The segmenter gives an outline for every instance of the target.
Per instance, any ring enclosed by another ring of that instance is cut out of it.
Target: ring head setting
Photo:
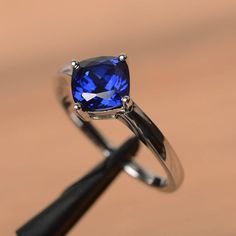
[[[77,107],[84,112],[93,113],[97,113],[101,114],[107,111],[116,110],[120,108],[124,107],[124,98],[129,98],[130,87],[130,83],[129,72],[128,66],[125,60],[126,56],[122,54],[118,57],[106,56],[93,58],[78,62],[72,61],[73,70],[72,75],[71,86],[73,99],[76,105],[75,108]]]

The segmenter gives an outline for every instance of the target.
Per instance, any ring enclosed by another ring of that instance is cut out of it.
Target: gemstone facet
[[[122,102],[121,98],[125,96],[129,96],[130,85],[129,84],[129,72],[127,64],[125,61],[120,61],[118,57],[99,57],[86,60],[79,62],[79,68],[74,68],[72,75],[72,92],[73,98],[76,103],[80,103],[83,110],[88,111],[103,111],[112,109],[117,108],[122,106]]]

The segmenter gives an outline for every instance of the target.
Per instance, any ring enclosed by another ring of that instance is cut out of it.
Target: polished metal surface
[[[130,172],[126,167],[126,171],[133,176],[142,179],[146,182],[151,185],[162,187],[162,190],[172,191],[178,188],[181,184],[183,180],[183,169],[180,163],[176,154],[173,149],[160,130],[156,126],[140,108],[134,103],[133,104],[131,110],[126,112],[117,114],[116,118],[121,121],[135,133],[139,138],[153,153],[160,162],[166,173],[167,177],[156,176],[150,173],[142,168],[141,169],[134,166]],[[135,168],[136,173],[132,172]],[[131,174],[134,173],[134,175]]]
[[[151,172],[145,169],[136,162],[131,162],[124,167],[124,170],[133,177],[138,179],[151,186],[158,187],[160,190],[168,192],[175,191],[180,186],[183,181],[184,176],[182,167],[175,152],[162,133],[141,109],[135,104],[131,98],[127,96],[122,99],[123,107],[107,111],[95,112],[87,112],[82,110],[79,104],[75,104],[72,97],[71,88],[71,79],[73,67],[79,65],[78,61],[74,60],[69,64],[62,68],[57,78],[57,94],[59,99],[67,113],[76,126],[82,130],[93,142],[97,146],[102,150],[106,157],[113,149],[111,145],[93,125],[88,121],[100,119],[116,118],[122,122],[133,131],[136,136],[149,148],[160,162],[165,171],[166,175],[165,177],[152,174]]]

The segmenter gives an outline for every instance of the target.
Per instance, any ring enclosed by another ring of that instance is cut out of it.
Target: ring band
[[[129,96],[129,94],[122,96],[127,90],[127,84],[129,81],[129,75],[127,71],[126,56],[123,54],[118,57],[100,57],[79,62],[75,60],[65,66],[61,69],[57,78],[57,94],[60,101],[66,111],[76,126],[82,130],[105,154],[110,152],[113,148],[93,125],[90,121],[94,120],[116,118],[126,125],[152,152],[160,162],[166,174],[165,177],[155,175],[142,167],[137,163],[133,161],[125,165],[124,169],[129,175],[142,181],[147,184],[158,188],[163,191],[170,192],[174,191],[179,188],[184,179],[183,169],[174,150],[162,133],[143,111],[137,106]],[[106,87],[104,88],[105,92],[96,86],[96,79],[99,87],[105,81]]]

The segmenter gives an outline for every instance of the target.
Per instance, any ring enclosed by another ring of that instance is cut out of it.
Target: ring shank
[[[117,118],[133,131],[135,135],[139,137],[139,138],[153,153],[160,162],[166,173],[167,178],[153,175],[142,169],[137,172],[141,173],[146,178],[150,185],[154,185],[156,186],[163,187],[162,190],[169,191],[174,191],[180,186],[183,181],[183,170],[181,165],[176,154],[171,146],[162,133],[157,127],[141,109],[134,103],[131,111],[117,114]]]
[[[183,169],[174,151],[159,129],[156,126],[142,111],[134,102],[131,111],[123,113],[117,113],[116,118],[121,121],[133,131],[135,135],[139,137],[142,142],[151,150],[160,162],[166,173],[167,177],[163,177],[153,174],[139,165],[139,164],[133,161],[124,166],[124,170],[133,177],[138,179],[151,186],[157,187],[161,190],[170,192],[176,190],[181,184],[183,180]],[[71,91],[71,81],[72,69],[71,65],[65,65],[60,72],[57,78],[57,96],[64,109],[78,129],[79,128],[98,148],[102,150],[105,155],[113,149],[109,142],[105,139],[101,133],[95,128],[91,122],[87,122],[79,118],[75,113],[73,108],[74,104]]]

